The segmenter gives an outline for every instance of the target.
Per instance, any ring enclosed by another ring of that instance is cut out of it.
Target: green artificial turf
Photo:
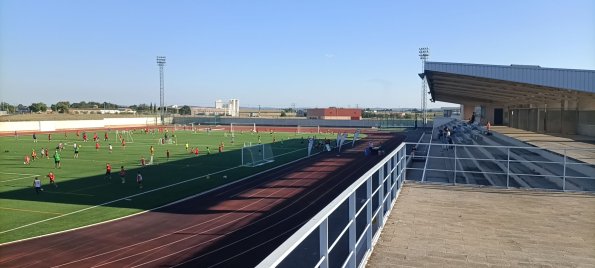
[[[278,133],[236,133],[232,144],[231,134],[215,129],[210,132],[176,131],[173,144],[158,144],[164,133],[145,133],[139,130],[133,133],[124,150],[117,139],[115,131],[108,131],[110,141],[103,141],[105,131],[97,131],[101,147],[96,151],[92,131],[88,132],[89,142],[82,142],[82,130],[77,138],[76,133],[53,133],[51,142],[46,134],[37,134],[38,142],[34,143],[31,135],[15,137],[0,137],[0,243],[8,242],[93,224],[155,208],[271,168],[306,156],[307,138],[314,134]],[[259,135],[262,143],[270,143],[275,156],[275,162],[255,167],[241,167],[241,147],[245,144],[257,144]],[[39,156],[41,147],[50,149],[50,159],[43,158],[32,160],[30,165],[23,165],[25,156],[36,150]],[[59,142],[65,144],[61,156],[62,167],[56,170],[52,156]],[[42,180],[44,192],[36,194],[32,185],[35,175]],[[140,160],[143,156],[149,163],[151,144],[155,148],[153,165],[141,167]],[[50,186],[47,175],[50,171],[55,173],[58,187]],[[122,184],[118,174],[121,165],[127,170],[126,182]],[[141,171],[144,181],[142,190],[135,182],[137,171]],[[112,179],[104,177],[106,162],[112,164]],[[192,148],[198,147],[200,152],[198,158],[185,149],[186,142]],[[75,142],[82,145],[78,159],[73,159]],[[318,138],[328,137],[333,142],[337,134],[316,134]],[[218,153],[218,147],[221,142],[225,144],[223,153]],[[211,155],[206,155],[206,146],[211,147]],[[170,160],[166,160],[166,150],[170,150]],[[113,153],[108,150],[109,142],[113,147]]]

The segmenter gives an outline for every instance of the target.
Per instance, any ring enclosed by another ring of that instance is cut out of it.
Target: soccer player
[[[93,139],[96,143],[98,141],[98,137],[97,133],[94,133]]]
[[[104,141],[108,141],[109,137],[108,139],[108,134],[106,131],[104,134]]]
[[[46,146],[45,151],[45,156],[48,160],[49,158],[49,150]]]
[[[111,179],[111,166],[108,162],[106,165],[106,169],[105,178],[109,180]]]
[[[50,182],[51,185],[52,183],[55,187],[56,189],[58,186],[55,182],[55,175],[54,173],[50,171],[48,175],[46,176],[49,178]]]
[[[121,142],[122,149],[126,150],[125,149],[126,147],[126,143],[125,139],[122,139]]]
[[[37,138],[36,133],[33,133],[33,139],[34,143],[37,143]]]
[[[207,145],[206,150],[207,148],[207,155],[210,155],[210,149]]]
[[[196,156],[200,155],[199,154],[199,150],[197,146],[194,150],[195,157]]]
[[[168,150],[166,150],[166,155],[167,161],[169,161],[170,155],[170,151]]]
[[[48,134],[48,140],[51,141],[51,134],[52,133]]]
[[[44,190],[41,187],[41,182],[38,177],[36,177],[33,182],[33,185],[35,189],[36,193],[37,194],[41,193],[39,192]]]
[[[78,159],[79,157],[79,153],[80,145],[76,146],[74,148],[74,158]]]
[[[97,151],[98,151],[100,147],[99,142],[96,142],[95,146],[96,150]]]
[[[139,184],[139,189],[141,189],[144,187],[142,186],[143,178],[139,170],[137,173],[136,179],[138,186]]]
[[[119,175],[121,179],[121,183],[124,184],[125,182],[126,172],[123,165],[122,167],[121,165],[121,171],[120,169]]]
[[[60,153],[56,150],[53,156],[55,163],[55,168],[61,168]]]
[[[146,162],[144,156],[141,156],[141,158],[140,163],[142,167],[146,166]]]
[[[113,148],[111,144],[109,144],[109,145],[109,152],[111,155]]]
[[[30,163],[30,156],[28,155],[26,155],[24,159],[24,163],[25,165],[29,165]]]
[[[86,142],[88,141],[87,133],[85,132],[83,132],[83,141]]]
[[[32,149],[31,156],[32,160],[36,160],[37,158],[37,153],[35,149]]]
[[[152,145],[150,148],[150,158],[149,165],[152,165],[153,164],[154,156],[154,148]]]
[[[188,152],[189,146],[188,141],[185,145],[186,152],[187,150]]]

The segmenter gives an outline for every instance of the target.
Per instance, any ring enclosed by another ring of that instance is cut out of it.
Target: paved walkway
[[[595,165],[595,137],[591,137],[578,135],[551,135],[539,133],[513,128],[502,126],[495,126],[491,130],[524,142],[537,147],[544,148],[557,148],[549,150],[564,155],[565,149],[569,157],[591,164]]]
[[[595,267],[595,195],[572,193],[497,189],[486,187],[445,186],[407,182],[404,187],[368,262],[367,267]]]

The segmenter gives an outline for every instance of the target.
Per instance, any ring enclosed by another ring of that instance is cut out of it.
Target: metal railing
[[[303,226],[293,235],[257,266],[261,267],[361,267],[365,262],[379,236],[384,223],[396,201],[405,178],[407,156],[405,143],[401,145],[385,157],[376,165],[357,180],[328,205]]]
[[[541,148],[531,147],[517,147],[419,143],[403,143],[362,176],[316,215],[258,265],[258,267],[359,267],[364,266],[396,201],[405,179],[436,183],[451,183],[484,184],[493,186],[554,189],[568,191],[595,191],[595,166],[569,157],[570,149],[565,149],[562,155]],[[408,154],[407,148],[426,146],[428,151],[420,155]],[[412,160],[424,161],[423,168],[415,168]],[[576,151],[593,151],[595,150],[577,149]]]
[[[595,149],[558,149],[531,147],[499,146],[428,143],[423,145],[428,147],[424,155],[417,155],[414,160],[425,162],[423,167],[408,167],[408,179],[424,182],[459,184],[476,184],[512,188],[529,188],[568,191],[595,191],[595,165],[587,163],[595,161]]]

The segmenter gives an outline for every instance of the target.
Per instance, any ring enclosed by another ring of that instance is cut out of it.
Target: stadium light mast
[[[425,76],[422,77],[421,98],[421,108],[423,124],[424,128],[426,127],[427,121],[427,106],[426,85],[426,81]],[[429,48],[425,47],[421,48],[419,48],[419,56],[422,62],[422,75],[425,71],[425,63],[429,56]]]
[[[164,71],[163,69],[165,65],[166,61],[166,57],[164,56],[157,56],[157,63],[159,67],[160,77],[160,112],[161,124],[164,124],[165,109],[164,104]]]

